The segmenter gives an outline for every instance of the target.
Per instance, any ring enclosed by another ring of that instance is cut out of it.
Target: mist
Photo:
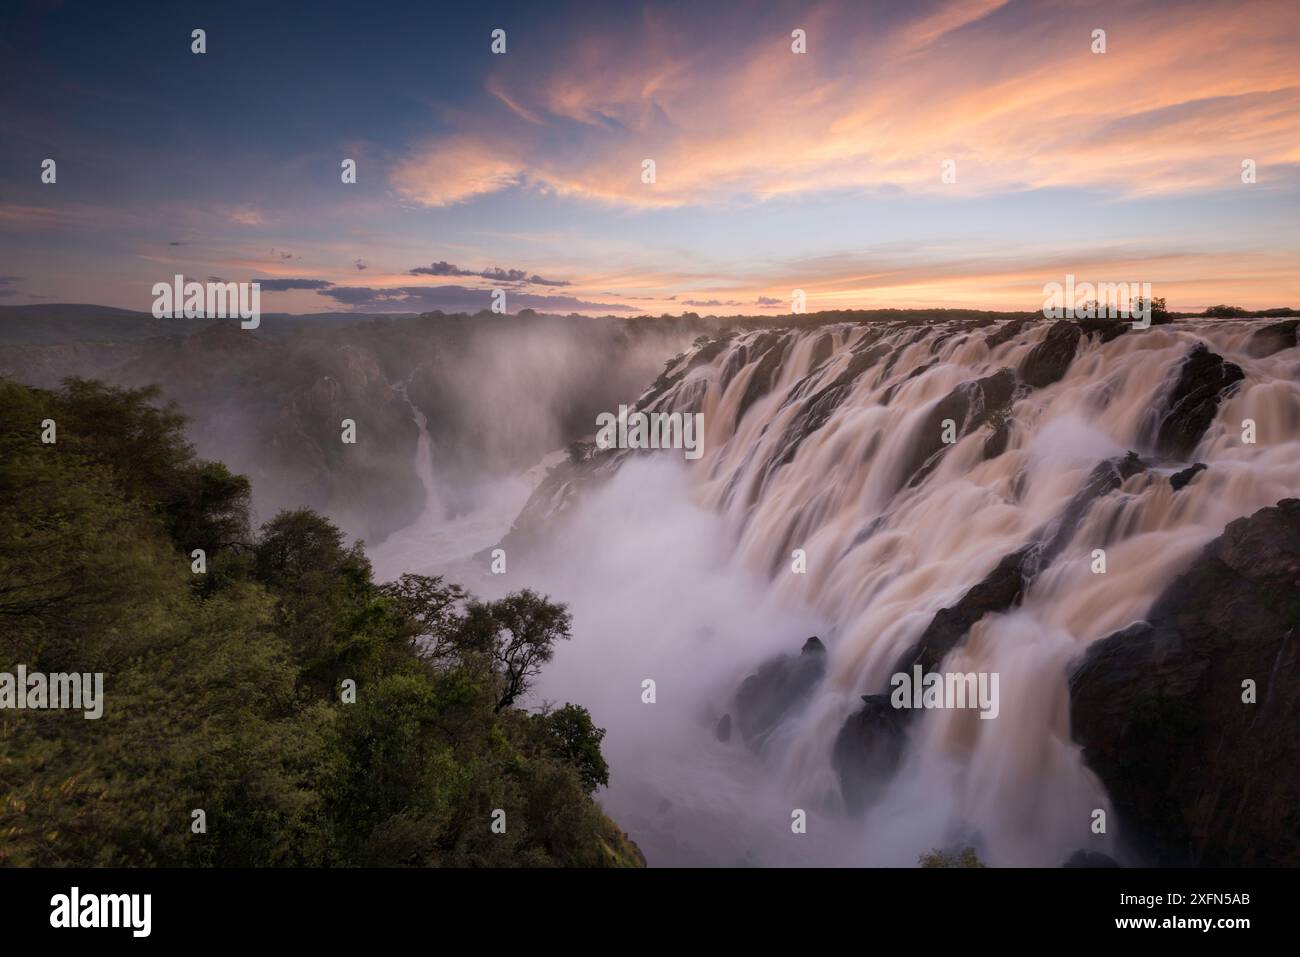
[[[435,561],[415,570],[456,569],[483,596],[530,586],[570,605],[575,629],[544,673],[531,705],[582,701],[603,728],[612,784],[598,798],[658,865],[912,865],[930,849],[971,845],[994,866],[1054,866],[1080,846],[1124,858],[1123,843],[1089,831],[1093,810],[1114,810],[1070,735],[1066,675],[1088,644],[1143,618],[1158,594],[1231,520],[1300,492],[1300,394],[1292,349],[1262,359],[1245,348],[1251,331],[1208,325],[1082,342],[1070,369],[1048,388],[1018,389],[998,415],[925,463],[920,482],[903,467],[945,398],[1001,368],[1022,368],[1048,333],[1044,324],[990,347],[984,331],[834,328],[790,333],[767,391],[752,388],[763,362],[760,334],[737,337],[703,363],[684,356],[675,368],[686,372],[646,407],[703,411],[708,428],[705,459],[686,463],[678,452],[627,454],[560,466],[547,487],[537,467],[465,545],[459,566]],[[901,765],[860,814],[848,808],[832,749],[839,731],[941,608],[952,605],[1006,554],[1034,540],[1048,543],[1019,603],[983,616],[944,661],[947,671],[1001,676],[1000,716],[984,722],[974,710],[926,713],[909,727]],[[1242,386],[1228,392],[1195,451],[1208,468],[1181,491],[1169,483],[1182,464],[1153,449],[1152,423],[1193,344],[1203,341],[1246,370]],[[828,666],[809,703],[788,713],[758,750],[718,738],[718,721],[736,710],[736,688],[767,660],[792,655],[814,634],[828,646]],[[557,502],[561,486],[582,487],[553,512],[530,550],[509,552],[507,575],[489,575],[465,557],[511,527],[510,508],[528,497]],[[805,407],[873,343],[887,346],[881,360],[853,378],[835,411],[819,426],[801,432]],[[1095,468],[1130,451],[1141,453],[1143,467],[1073,512]],[[1251,416],[1268,425],[1258,445],[1239,442],[1240,423]],[[811,573],[791,574],[790,553],[804,548]],[[789,464],[772,469],[793,435],[799,444]],[[990,455],[986,442],[1005,427],[1005,450]],[[792,813],[807,814],[807,834],[791,833]],[[1106,553],[1107,573],[1094,572],[1096,547]],[[834,340],[824,360],[814,345],[825,334]],[[645,680],[654,680],[655,703],[643,701]]]

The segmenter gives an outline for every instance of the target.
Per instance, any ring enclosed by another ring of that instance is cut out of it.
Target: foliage
[[[578,705],[531,714],[515,707],[571,625],[566,608],[528,590],[482,603],[440,578],[411,575],[377,586],[360,543],[348,545],[333,524],[307,509],[282,512],[251,536],[247,514],[248,482],[217,463],[198,461],[184,436],[184,419],[148,389],[124,391],[73,379],[56,393],[0,381],[0,672],[104,672],[104,712],[96,721],[75,710],[0,710],[0,865],[157,866],[633,865],[644,862],[591,798],[591,791],[609,781],[597,727]],[[207,551],[208,574],[191,572],[190,551]],[[41,443],[41,421],[57,422],[57,442]],[[506,811],[506,833],[490,829],[495,809]],[[340,695],[345,679],[356,682],[355,704]],[[193,831],[195,809],[205,812],[206,833]]]
[[[1206,308],[1204,315],[1208,317],[1221,318],[1237,318],[1250,316],[1251,312],[1243,308],[1222,304],[1218,304]]]
[[[595,726],[588,711],[580,705],[567,704],[561,708],[543,717],[553,738],[553,748],[565,762],[579,771],[581,782],[588,791],[593,791],[598,787],[608,785],[608,769],[599,747],[606,731]]]
[[[983,868],[987,865],[980,861],[974,848],[968,846],[956,852],[947,852],[936,849],[921,855],[917,861],[922,868]]]

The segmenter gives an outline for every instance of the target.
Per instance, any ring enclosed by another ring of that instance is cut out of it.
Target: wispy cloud
[[[919,5],[911,17],[846,2],[821,7],[810,17],[758,16],[729,24],[727,50],[691,8],[655,9],[637,31],[576,30],[561,50],[514,51],[486,86],[498,108],[456,117],[456,134],[417,145],[393,172],[392,186],[410,201],[437,207],[512,187],[640,207],[743,201],[834,189],[977,193],[1065,186],[1101,189],[1124,195],[1233,188],[1245,157],[1277,173],[1300,165],[1300,23],[1291,1],[1247,0],[1226,16],[1222,5],[1189,2],[1172,11],[1159,4],[1063,7],[981,1]],[[808,27],[808,53],[789,52],[789,23]],[[1107,27],[1107,53],[1091,53],[1091,31]],[[642,183],[641,163],[656,160],[656,183]],[[942,161],[955,161],[956,183],[941,182]]]

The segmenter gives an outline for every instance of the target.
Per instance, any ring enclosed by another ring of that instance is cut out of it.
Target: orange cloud
[[[394,190],[413,202],[438,207],[516,185],[638,208],[752,200],[831,189],[949,191],[966,194],[1044,187],[1089,187],[1127,195],[1239,186],[1242,159],[1259,163],[1259,187],[1268,187],[1278,168],[1300,165],[1300,24],[1291,1],[1258,0],[1235,5],[1230,15],[1211,5],[1019,8],[1011,18],[998,0],[940,4],[926,15],[894,23],[868,16],[851,2],[823,7],[797,24],[808,31],[808,53],[791,53],[787,26],[764,19],[720,50],[709,30],[662,13],[647,13],[639,31],[576,34],[559,54],[548,48],[545,60],[513,51],[487,84],[498,110],[460,117],[456,135],[417,146],[391,175]],[[1092,29],[1107,29],[1107,53],[1090,52]],[[657,183],[641,183],[641,162],[655,159]],[[941,163],[955,160],[957,183],[941,183]]]
[[[466,137],[454,137],[430,145],[406,159],[393,170],[390,182],[401,196],[425,206],[443,206],[461,202],[517,184],[526,170],[526,164],[520,159],[511,157],[516,148],[507,142],[495,147],[487,141]]]

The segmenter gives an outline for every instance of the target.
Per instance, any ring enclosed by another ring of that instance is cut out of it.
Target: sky
[[[808,310],[936,306],[1038,310],[1048,282],[1146,282],[1176,310],[1225,303],[1253,308],[1300,304],[1300,7],[1287,2],[1031,2],[920,0],[904,3],[493,2],[113,3],[7,0],[0,20],[0,305],[81,301],[149,311],[154,282],[186,279],[261,282],[263,312],[480,311],[504,288],[507,308],[583,314],[786,314],[800,289]],[[206,53],[192,53],[192,30],[206,31]],[[356,161],[356,183],[342,183],[343,160]],[[41,182],[44,159],[55,159],[56,182]],[[505,53],[493,53],[493,30],[505,30]]]

